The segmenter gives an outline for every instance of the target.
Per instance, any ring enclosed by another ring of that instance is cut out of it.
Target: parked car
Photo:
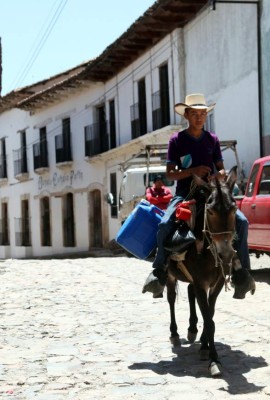
[[[242,196],[236,196],[237,204],[239,208],[246,216],[249,222],[248,245],[251,252],[255,253],[258,257],[262,254],[268,254],[270,257],[270,155],[259,159],[254,162],[249,175],[246,187],[245,194]]]

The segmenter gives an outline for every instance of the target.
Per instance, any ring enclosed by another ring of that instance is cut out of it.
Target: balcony
[[[92,157],[107,151],[110,150],[109,137],[107,126],[106,120],[104,123],[95,123],[84,127],[85,133],[85,157]]]
[[[15,150],[13,150],[14,162],[14,175],[17,180],[21,181],[25,181],[29,179],[29,174],[28,170],[27,161],[26,149],[27,148],[23,147],[22,148]]]
[[[34,169],[35,173],[39,174],[43,174],[49,170],[48,160],[47,145],[47,141],[43,141],[33,145],[33,155]]]
[[[55,136],[56,161],[56,166],[59,168],[63,168],[63,169],[71,167],[73,163],[71,151],[70,136],[71,135],[63,134],[62,134]]]

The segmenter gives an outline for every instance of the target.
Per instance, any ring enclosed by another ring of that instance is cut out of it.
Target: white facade
[[[120,227],[120,222],[106,201],[106,194],[111,191],[111,176],[115,174],[118,191],[122,175],[120,164],[131,157],[148,143],[166,143],[171,132],[184,122],[174,113],[173,104],[184,100],[186,93],[199,92],[204,93],[208,101],[218,103],[211,118],[211,124],[221,140],[237,139],[238,152],[246,175],[254,159],[260,156],[259,139],[258,74],[255,6],[251,4],[244,8],[240,5],[218,5],[216,12],[206,9],[182,29],[175,30],[114,77],[105,83],[96,83],[67,95],[66,99],[31,114],[17,109],[11,109],[0,114],[0,139],[5,138],[8,173],[8,179],[1,179],[1,202],[8,205],[9,244],[0,244],[0,258],[17,258],[43,256],[86,251],[92,247],[103,246],[114,238]],[[85,157],[84,127],[96,122],[96,108],[104,103],[107,121],[109,113],[109,103],[114,99],[115,110],[116,148],[92,157]],[[153,135],[152,96],[160,90],[159,70],[162,65],[167,65],[170,111],[170,123]],[[146,98],[147,134],[131,141],[131,126],[130,107],[138,102],[138,82],[141,78],[145,80]],[[55,137],[62,133],[62,123],[66,118],[70,119],[72,162],[56,164]],[[39,141],[39,130],[45,126],[47,133],[49,168],[34,172],[33,155],[33,145]],[[26,134],[28,176],[14,178],[14,150],[21,148],[21,134],[24,130]],[[30,228],[30,242],[25,246],[16,241],[16,235],[23,233],[16,225],[15,219],[22,219],[22,204],[23,200],[28,200]],[[71,247],[68,238],[65,244],[65,228],[64,217],[68,192],[72,195],[74,235]],[[48,198],[50,213],[49,217],[51,240],[49,245],[42,243],[42,211],[41,202],[44,197]],[[236,163],[232,154],[224,154],[226,169]],[[3,222],[3,208],[0,207],[0,217]]]
[[[216,102],[214,114],[214,129],[221,140],[236,139],[238,143],[238,151],[245,173],[247,174],[254,160],[260,155],[259,138],[259,114],[258,91],[257,22],[256,4],[218,4],[215,11],[207,10],[186,26],[184,35],[185,39],[186,59],[185,69],[186,73],[186,92],[191,93],[196,91],[205,94],[209,103]],[[231,158],[227,163],[234,162]]]

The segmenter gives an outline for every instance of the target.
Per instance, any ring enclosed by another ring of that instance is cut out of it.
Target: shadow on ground
[[[264,282],[270,285],[270,268],[264,268],[266,269],[250,270],[251,274],[257,283],[258,282]]]
[[[220,379],[221,385],[218,390],[225,391],[232,395],[239,394],[245,394],[259,392],[266,386],[259,386],[253,383],[248,382],[244,375],[254,369],[266,367],[268,365],[263,357],[253,357],[239,350],[232,350],[230,346],[217,342],[216,346],[222,366],[222,376],[214,379]],[[188,342],[182,341],[182,346],[173,352],[178,355],[170,360],[162,360],[156,363],[147,362],[135,363],[128,367],[132,370],[150,370],[159,375],[163,375],[170,374],[179,377],[191,376],[195,378],[207,378],[212,379],[208,371],[208,361],[199,361],[199,351],[200,343],[188,344]],[[227,383],[228,387],[224,389],[224,381]]]

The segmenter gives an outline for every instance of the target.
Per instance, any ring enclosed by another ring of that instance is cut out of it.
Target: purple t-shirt
[[[210,167],[213,174],[216,170],[215,163],[223,160],[219,140],[216,134],[204,130],[202,134],[198,139],[188,134],[186,130],[183,131],[174,133],[169,140],[167,158],[167,163],[173,163],[177,165],[179,170],[189,168],[196,167],[202,165]],[[191,177],[177,181],[176,194],[182,195],[184,198],[188,193],[192,179]]]

